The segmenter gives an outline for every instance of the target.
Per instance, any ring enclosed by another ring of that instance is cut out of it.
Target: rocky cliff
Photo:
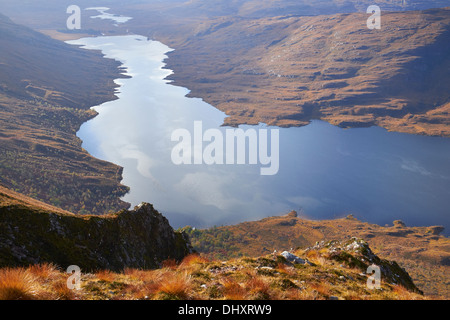
[[[146,269],[159,267],[164,260],[169,259],[180,260],[192,251],[191,245],[185,234],[174,231],[166,218],[153,208],[151,204],[142,204],[133,210],[123,210],[118,213],[105,216],[77,216],[62,212],[47,210],[18,201],[8,195],[0,193],[0,267],[11,266],[25,266],[38,263],[50,262],[66,268],[70,265],[78,265],[83,271],[105,269],[120,271],[126,268],[141,268]]]

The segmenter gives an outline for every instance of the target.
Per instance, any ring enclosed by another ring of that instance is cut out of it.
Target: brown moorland
[[[79,35],[95,30],[112,35],[131,33],[146,35],[151,39],[159,40],[175,49],[169,56],[167,67],[175,71],[170,77],[176,84],[191,90],[190,96],[199,97],[228,114],[225,124],[229,125],[266,123],[281,126],[300,126],[308,124],[312,119],[321,119],[342,127],[356,127],[378,125],[392,131],[441,136],[449,136],[449,103],[450,12],[448,0],[376,1],[382,9],[382,30],[369,30],[365,24],[370,15],[365,12],[372,0],[329,0],[312,2],[304,0],[257,1],[197,0],[188,2],[175,0],[168,2],[151,2],[109,3],[114,13],[134,17],[124,25],[114,26],[109,20],[89,19],[89,14],[83,11],[83,27]],[[20,10],[12,10],[19,5],[9,1],[4,8],[19,21],[60,39],[74,35],[63,28],[66,16],[55,14],[64,9],[65,2],[58,1],[54,6],[51,1],[35,12],[32,5],[22,5]],[[80,5],[89,5],[81,0]]]
[[[87,153],[81,146],[81,140],[75,135],[82,123],[97,115],[90,107],[115,98],[114,93],[115,84],[112,80],[121,76],[118,62],[105,58],[97,52],[88,52],[52,39],[32,30],[14,23],[5,16],[0,15],[0,104],[0,183],[9,188],[75,213],[85,213],[100,214],[128,207],[118,198],[127,192],[128,188],[120,184],[122,168],[110,163],[96,159]]]
[[[312,119],[320,119],[342,127],[363,127],[377,125],[392,131],[441,136],[450,136],[450,77],[450,8],[437,10],[383,13],[382,30],[369,30],[366,26],[367,14],[357,13],[310,17],[283,16],[250,20],[238,17],[222,17],[196,25],[195,29],[189,31],[189,36],[166,35],[157,37],[177,49],[169,55],[167,67],[175,71],[169,78],[176,84],[191,89],[190,96],[200,97],[228,115],[225,124],[229,125],[266,123],[270,125],[287,126],[307,125]]]
[[[430,298],[400,284],[382,281],[380,289],[368,289],[367,284],[368,275],[362,273],[358,267],[345,265],[336,260],[327,250],[322,250],[321,255],[311,259],[313,265],[292,264],[281,256],[265,256],[257,258],[243,258],[226,261],[211,261],[199,256],[188,256],[181,263],[152,270],[126,269],[122,272],[113,272],[106,270],[81,274],[80,289],[72,290],[67,287],[69,275],[53,264],[41,264],[18,268],[0,268],[0,300],[425,300]]]
[[[314,245],[318,242],[355,237],[363,239],[369,243],[374,253],[397,262],[408,271],[416,285],[428,295],[450,298],[450,239],[440,233],[445,229],[440,226],[418,227],[409,227],[399,220],[395,220],[392,225],[382,226],[360,221],[351,216],[345,218],[330,220],[314,220],[298,217],[294,211],[286,215],[270,217],[258,221],[246,222],[235,225],[217,227],[206,229],[196,229],[189,227],[182,229],[189,235],[194,249],[210,258],[226,259],[243,255],[253,257],[271,253],[276,250],[303,249]]]
[[[157,239],[149,239],[139,230],[141,215],[136,211],[128,214],[126,225],[133,225],[133,230],[123,229],[115,221],[124,219],[126,212],[107,216],[76,216],[4,188],[0,188],[0,223],[1,231],[0,260],[0,300],[122,299],[126,300],[145,299],[165,300],[170,299],[297,300],[325,299],[344,300],[399,299],[403,300],[428,299],[416,286],[408,273],[394,261],[389,261],[373,252],[366,241],[355,238],[322,242],[308,248],[265,254],[255,257],[230,258],[225,261],[188,253],[189,244],[180,240],[172,244],[176,248],[166,249],[164,245],[173,230],[165,224],[168,231],[152,233]],[[80,289],[72,290],[67,285],[70,274],[66,273],[67,263],[80,265],[82,271]],[[368,266],[374,264],[381,269],[381,287],[377,291],[368,287]],[[117,254],[128,262],[117,270],[103,267],[116,265]],[[133,258],[159,262],[134,267]],[[143,252],[141,244],[161,247],[156,251]],[[108,248],[110,237],[115,238],[116,246]],[[40,262],[28,263],[30,255]],[[148,230],[159,227],[152,224],[145,226]],[[173,254],[177,249],[182,249],[178,258]],[[93,258],[98,259],[98,264],[90,263]],[[127,251],[120,255],[123,245]],[[167,254],[169,260],[159,259]],[[33,235],[27,234],[29,229],[33,229]],[[128,240],[138,238],[142,240],[133,242]],[[98,232],[103,234],[99,239]]]

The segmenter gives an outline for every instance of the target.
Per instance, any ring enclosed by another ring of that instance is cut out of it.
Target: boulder
[[[288,261],[295,264],[310,264],[309,260],[303,259],[287,251],[285,251],[280,254]]]

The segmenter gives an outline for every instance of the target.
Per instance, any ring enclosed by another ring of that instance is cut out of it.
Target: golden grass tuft
[[[29,266],[27,269],[28,272],[35,277],[35,280],[41,283],[45,283],[57,280],[61,277],[61,274],[57,267],[53,264],[49,263],[41,263],[43,264],[38,264]]]
[[[271,298],[271,294],[270,285],[263,277],[259,276],[255,276],[250,278],[244,283],[244,287],[246,290],[248,298],[251,298],[259,300],[267,300]]]
[[[317,250],[308,250],[306,253],[306,257],[311,260],[311,259],[315,259],[319,257],[320,256]]]
[[[76,298],[76,296],[75,292],[67,287],[67,280],[65,279],[61,279],[59,280],[54,282],[51,287],[52,291],[52,295],[51,299],[49,296],[49,299],[66,300],[72,300]]]
[[[210,261],[207,258],[203,257],[198,254],[190,254],[183,259],[180,265],[181,268],[185,268],[190,266],[197,265],[207,263]]]
[[[287,275],[291,275],[295,274],[295,270],[294,268],[289,266],[284,263],[278,263],[276,270],[280,273],[283,274]]]
[[[31,300],[35,299],[34,293],[34,277],[26,270],[22,268],[6,268],[0,270],[0,300]]]
[[[246,300],[247,298],[247,290],[232,278],[225,278],[220,282],[223,286],[223,294],[226,300]]]
[[[283,292],[283,296],[282,297],[283,299],[292,300],[313,300],[317,299],[318,293],[312,290],[296,289],[292,288],[287,290]]]
[[[148,284],[148,289],[154,290],[160,297],[164,299],[179,300],[186,300],[191,298],[192,286],[192,281],[191,277],[187,273],[171,272],[169,271],[162,275],[160,281],[153,284],[152,283]]]
[[[101,281],[111,282],[115,280],[117,275],[111,271],[109,270],[100,270],[95,273],[96,278]]]
[[[134,280],[137,280],[145,282],[154,282],[159,279],[160,279],[161,275],[161,270],[146,270],[132,269],[128,268],[124,270],[123,274],[128,277]]]
[[[404,287],[400,285],[395,285],[393,288],[392,292],[395,294],[395,298],[397,299],[404,300],[416,300],[418,299],[418,295],[414,293],[409,291]]]
[[[318,283],[312,283],[309,285],[310,289],[317,292],[320,295],[327,298],[331,295],[332,295],[330,289],[330,285],[326,283],[322,282]]]

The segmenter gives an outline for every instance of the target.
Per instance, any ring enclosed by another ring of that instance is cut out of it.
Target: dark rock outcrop
[[[144,203],[131,210],[123,210],[116,214],[101,216],[80,216],[46,212],[19,205],[6,206],[0,207],[0,267],[26,266],[32,264],[50,262],[66,269],[69,265],[76,265],[85,271],[104,269],[120,271],[126,268],[138,268],[147,269],[160,267],[162,262],[167,259],[173,259],[178,261],[193,251],[188,238],[184,233],[174,231],[165,217],[153,208],[151,204]]]

